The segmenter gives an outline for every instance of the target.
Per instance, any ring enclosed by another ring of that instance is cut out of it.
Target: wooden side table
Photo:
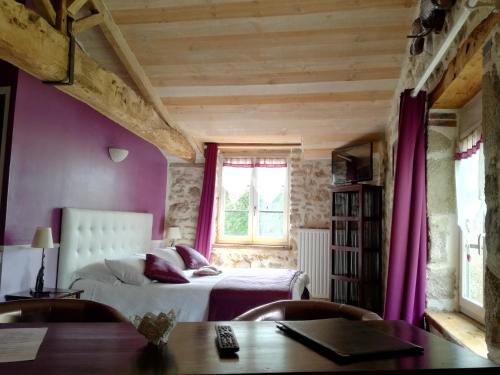
[[[32,295],[29,290],[22,291],[10,294],[5,295],[5,300],[8,301],[25,299],[42,298],[46,299],[47,298],[71,298],[80,299],[81,293],[83,293],[83,290],[62,289],[56,288],[45,288],[44,290],[50,292],[47,294],[38,296],[36,295]]]

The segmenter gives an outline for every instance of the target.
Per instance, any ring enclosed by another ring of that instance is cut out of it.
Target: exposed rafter
[[[77,20],[74,24],[73,27],[73,32],[76,34],[98,25],[102,23],[104,20],[104,16],[100,13],[95,13]]]
[[[144,97],[150,102],[164,120],[170,125],[175,127],[175,123],[167,110],[136,57],[132,51],[119,28],[114,22],[110,12],[101,0],[90,0],[91,5],[104,17],[104,21],[100,25],[101,29],[120,60]]]
[[[50,0],[33,0],[33,4],[40,15],[52,25],[54,26],[56,22],[56,12]]]
[[[89,0],[75,0],[68,6],[67,10],[68,14],[72,17],[76,19],[79,11],[88,1]]]
[[[441,80],[433,91],[430,96],[430,103],[433,108],[443,108],[447,109],[460,108],[476,95],[481,90],[482,76],[482,47],[486,39],[495,25],[500,22],[500,13],[493,12],[472,31],[467,39],[462,44],[455,57],[449,64],[447,69]]]
[[[75,50],[75,61],[74,84],[70,86],[58,86],[59,89],[88,104],[106,116],[164,150],[170,154],[186,160],[194,160],[194,151],[184,135],[164,122],[157,111],[116,75],[106,70],[79,48]],[[34,12],[13,0],[1,0],[0,5],[0,58],[13,64],[42,80],[58,80],[65,76],[67,63],[68,37],[59,32]]]

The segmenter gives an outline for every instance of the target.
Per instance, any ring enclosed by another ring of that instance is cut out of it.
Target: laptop
[[[352,321],[342,318],[334,318],[330,319],[326,319],[302,321],[276,321],[277,327],[287,335],[301,342],[311,348],[327,356],[332,356],[336,359],[342,361],[350,361],[366,359],[373,359],[373,357],[388,357],[402,355],[422,354],[424,349],[420,346],[414,344],[384,333],[368,326],[367,322],[361,321]]]

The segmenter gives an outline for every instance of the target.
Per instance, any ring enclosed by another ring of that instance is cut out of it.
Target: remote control
[[[217,347],[221,356],[231,355],[239,351],[239,345],[237,341],[231,326],[227,325],[215,325],[215,329],[217,334],[217,340],[216,338]]]

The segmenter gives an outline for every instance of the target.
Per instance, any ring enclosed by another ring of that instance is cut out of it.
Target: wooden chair
[[[37,322],[128,322],[128,319],[112,307],[96,302],[88,300],[74,299],[27,299],[0,303],[0,323]]]
[[[352,320],[381,320],[380,316],[373,312],[362,308],[344,304],[340,304],[332,302],[312,300],[281,300],[257,307],[246,312],[233,319],[240,321],[262,321],[291,320],[309,320],[333,318],[341,317]]]

